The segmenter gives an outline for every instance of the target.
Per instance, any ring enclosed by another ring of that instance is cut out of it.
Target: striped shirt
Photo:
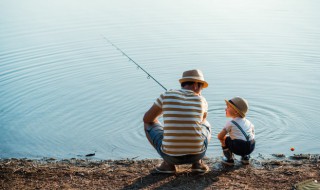
[[[176,156],[180,156],[190,154],[196,154],[200,153],[204,151],[204,138],[202,134],[202,129],[200,125],[203,120],[204,114],[208,111],[208,107],[206,99],[204,97],[197,95],[191,90],[179,89],[181,90],[172,90],[168,91],[163,94],[156,100],[155,104],[161,108],[163,112],[164,128],[164,136],[162,144],[162,148],[163,152],[169,155]]]

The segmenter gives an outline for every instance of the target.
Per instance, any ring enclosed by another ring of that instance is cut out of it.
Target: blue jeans
[[[211,132],[210,127],[208,122],[207,125],[203,124],[201,125],[202,129],[202,133],[205,138],[204,143],[204,151],[198,154],[194,154],[179,156],[172,156],[165,153],[162,150],[163,130],[163,126],[159,123],[155,123],[153,124],[148,126],[146,130],[146,135],[151,139],[152,143],[152,144],[157,151],[160,156],[167,162],[171,164],[177,165],[184,164],[190,164],[194,163],[198,161],[204,157],[207,149],[209,139],[207,138],[211,136]]]

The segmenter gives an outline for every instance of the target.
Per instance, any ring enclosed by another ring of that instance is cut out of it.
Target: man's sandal
[[[158,173],[164,173],[171,174],[176,172],[176,168],[175,165],[167,163],[168,162],[163,161],[162,163],[155,168]]]

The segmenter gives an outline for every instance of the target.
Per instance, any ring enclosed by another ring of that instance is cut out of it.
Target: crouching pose
[[[206,120],[208,110],[208,106],[206,100],[201,94],[202,89],[207,87],[208,83],[204,79],[202,72],[199,70],[190,70],[184,72],[182,77],[179,81],[181,84],[181,89],[177,90],[170,90],[160,95],[151,108],[144,114],[144,128],[149,141],[163,159],[162,164],[155,168],[159,173],[175,173],[176,169],[175,165],[184,164],[192,164],[191,169],[194,172],[199,172],[204,173],[209,170],[208,166],[202,162],[202,159],[205,155],[211,135],[211,128],[209,124]],[[163,115],[164,126],[158,121],[158,117]]]
[[[245,117],[248,110],[248,102],[244,99],[240,97],[236,97],[229,100],[225,100],[227,108],[225,109],[226,113],[226,117],[232,118],[232,120],[228,121],[222,130],[218,135],[218,139],[220,140],[225,158],[223,158],[222,162],[227,165],[231,166],[234,165],[234,161],[233,154],[241,156],[241,160],[242,164],[249,164],[250,155],[253,151],[255,147],[255,140],[254,125]]]

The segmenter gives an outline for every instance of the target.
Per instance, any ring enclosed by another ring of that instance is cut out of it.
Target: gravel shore
[[[297,155],[294,157],[287,157],[283,155],[274,155],[274,159],[252,159],[250,165],[243,165],[237,160],[235,167],[226,167],[220,163],[221,158],[207,158],[204,160],[210,167],[210,172],[201,175],[192,173],[190,169],[190,165],[180,165],[176,174],[157,174],[154,169],[156,165],[161,163],[161,160],[155,159],[137,160],[133,159],[121,160],[103,160],[79,159],[57,160],[50,158],[46,158],[38,160],[22,159],[0,159],[0,188],[3,189],[292,189],[298,184],[307,180],[316,181],[320,181],[320,155],[306,155]]]

